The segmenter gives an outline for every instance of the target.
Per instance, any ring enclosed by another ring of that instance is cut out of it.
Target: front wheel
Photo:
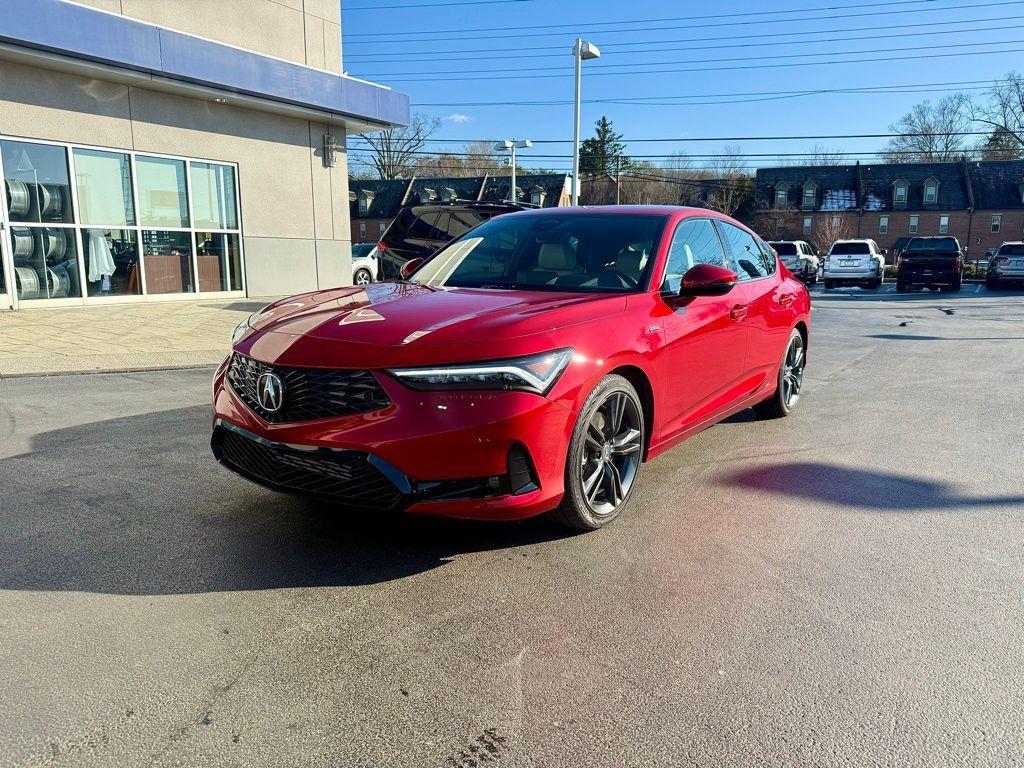
[[[568,449],[565,473],[565,494],[559,507],[550,514],[553,518],[564,525],[584,531],[596,530],[614,520],[630,498],[641,464],[646,431],[641,403],[634,387],[625,377],[611,374],[601,380],[588,398],[578,417]]]
[[[802,387],[804,370],[806,363],[806,351],[803,337],[799,330],[794,329],[791,334],[787,348],[779,369],[776,391],[770,398],[754,406],[755,411],[761,418],[779,418],[787,416],[793,411],[799,400]]]
[[[369,270],[365,268],[359,268],[353,276],[353,284],[359,286],[372,284],[372,276]]]

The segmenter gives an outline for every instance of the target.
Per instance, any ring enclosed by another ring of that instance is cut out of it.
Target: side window
[[[768,245],[761,240],[755,239],[756,242],[761,252],[762,258],[762,262],[766,275],[771,275],[775,273],[777,266],[777,259]]]
[[[483,217],[474,211],[470,210],[456,210],[450,211],[450,218],[447,225],[447,233],[449,237],[453,239],[461,236],[479,224],[483,221]]]
[[[409,229],[409,237],[420,239],[438,239],[436,228],[437,221],[440,214],[435,211],[429,211],[420,215],[412,224]]]
[[[695,264],[712,264],[720,266],[726,266],[725,254],[721,242],[713,224],[708,219],[691,219],[683,222],[676,228],[668,256],[662,290],[667,292],[678,293],[683,275]]]
[[[446,242],[451,239],[447,232],[450,220],[450,213],[446,211],[440,213],[434,225],[434,229],[431,235],[427,236],[432,240]]]
[[[728,266],[740,276],[741,281],[749,280],[767,276],[767,272],[763,254],[755,238],[746,231],[726,222],[718,221],[716,223],[726,247],[729,259]]]

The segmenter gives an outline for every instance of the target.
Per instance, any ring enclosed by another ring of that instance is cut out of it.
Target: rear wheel
[[[778,418],[788,416],[796,406],[800,397],[806,360],[806,351],[803,335],[795,328],[791,333],[789,343],[779,369],[776,391],[770,398],[754,406],[755,411],[761,418]]]
[[[364,268],[359,268],[353,276],[353,285],[369,285],[372,281],[372,276],[369,270]]]
[[[826,279],[824,281],[824,288],[827,290],[833,289],[835,285],[834,281]]]
[[[957,292],[961,291],[962,285],[962,275],[957,275],[951,285],[950,290]]]
[[[607,524],[617,517],[630,498],[640,467],[646,432],[641,403],[633,385],[623,377],[612,374],[602,379],[588,398],[579,416],[570,441],[565,470],[565,494],[560,506],[550,514],[558,522],[580,530],[594,530]]]
[[[990,278],[986,280],[986,286],[987,290],[992,291],[996,291],[1000,289],[1000,286],[997,280],[996,280]]]
[[[909,287],[907,283],[901,280],[897,279],[896,288],[896,292],[900,293],[904,293],[908,291]]]

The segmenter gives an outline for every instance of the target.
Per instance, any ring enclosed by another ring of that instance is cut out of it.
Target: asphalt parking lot
[[[202,370],[0,380],[0,765],[449,766],[1020,765],[1024,760],[1024,454],[1021,450],[1024,362],[1024,293],[896,293],[816,290],[805,397],[791,419],[759,423],[746,411],[647,465],[633,507],[607,530],[572,536],[542,520],[513,525],[458,524],[421,519],[360,519],[253,487],[217,468],[208,451],[209,372]]]

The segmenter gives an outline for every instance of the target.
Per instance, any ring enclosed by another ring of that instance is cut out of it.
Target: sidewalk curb
[[[94,374],[103,374],[107,375],[116,374],[161,371],[212,369],[217,367],[218,363],[202,363],[200,364],[162,365],[150,367],[141,367],[98,369],[83,369],[60,371],[46,371],[10,373],[0,373],[0,380],[41,377],[78,376]]]

